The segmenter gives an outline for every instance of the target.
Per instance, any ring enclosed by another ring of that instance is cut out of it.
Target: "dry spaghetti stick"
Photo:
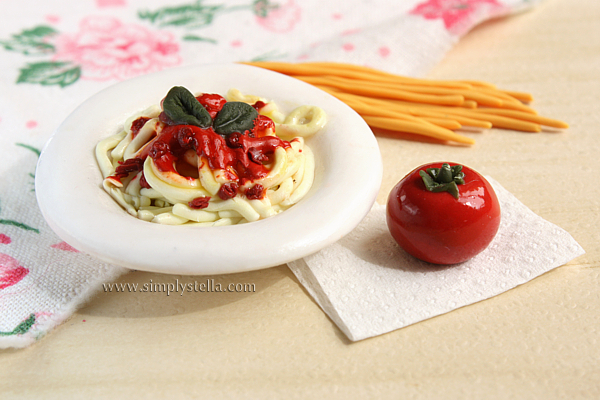
[[[279,62],[246,62],[241,64],[256,66],[289,75],[319,76],[336,74],[335,75],[354,79],[362,81],[374,81],[399,82],[409,84],[418,84],[428,86],[436,86],[452,88],[470,88],[471,86],[467,83],[451,81],[436,81],[413,78],[387,73],[366,67],[354,66],[348,64],[326,63],[298,63],[294,64]]]
[[[446,113],[433,111],[411,109],[411,115],[432,118],[430,117],[446,118],[450,118],[454,119],[459,123],[464,126],[487,129],[492,128],[492,123],[488,121],[480,120],[462,116],[458,115],[450,115]]]
[[[532,102],[534,100],[532,95],[528,93],[522,92],[503,90],[499,90],[499,91],[517,99],[523,102],[528,103]]]
[[[476,87],[472,90],[488,94],[492,96],[498,97],[502,99],[502,100],[506,102],[517,103],[522,104],[519,100],[503,92],[496,89],[489,88],[483,87]]]
[[[355,97],[361,97],[361,100],[368,104],[371,104],[375,106],[408,113],[414,116],[450,118],[464,126],[468,126],[486,129],[492,128],[492,123],[484,120],[467,117],[463,115],[450,115],[444,112],[444,108],[440,107],[434,108],[441,111],[435,111],[433,106],[428,107],[427,105],[415,105],[408,103],[403,103],[408,105],[397,104],[400,102],[387,102],[383,100],[368,98],[360,96]],[[351,97],[355,95],[347,95]]]
[[[393,84],[381,82],[360,82],[361,88],[371,88],[375,91],[380,89],[391,90],[398,90],[410,92],[442,96],[453,95],[460,95],[469,100],[473,100],[482,105],[493,107],[499,107],[503,106],[503,101],[500,97],[473,90],[463,89],[452,89],[429,86],[424,86],[397,84]],[[345,78],[333,76],[326,76],[322,78],[350,86],[351,85],[356,85],[356,81]],[[294,77],[302,80],[302,77]],[[376,96],[380,98],[385,96]]]
[[[360,81],[369,81],[373,80],[388,81],[396,81],[404,78],[385,76],[381,74],[371,74],[358,71],[350,71],[341,69],[337,70],[322,66],[317,66],[304,63],[293,64],[273,62],[254,62],[250,63],[243,63],[249,65],[256,66],[288,75],[315,76],[321,76],[333,74]]]
[[[413,114],[391,109],[383,109],[364,104],[360,105],[351,102],[347,103],[359,114],[362,116],[367,116],[393,118],[398,118],[411,121],[431,124],[432,125],[451,130],[456,130],[462,128],[462,125],[455,116],[444,116],[440,114],[429,113],[428,115],[422,115],[416,116]]]
[[[419,104],[397,100],[387,103],[377,103],[383,107],[404,107],[404,110],[410,110],[411,115],[433,115],[442,115],[455,117],[462,125],[486,128],[496,127],[509,129],[513,129],[531,132],[538,132],[542,129],[538,125],[529,123],[515,119],[507,118],[485,114],[485,110],[492,110],[492,108],[476,109],[467,109],[460,107],[446,107],[427,104]],[[365,102],[372,104],[382,100],[365,98]],[[457,119],[460,117],[469,119],[467,120]],[[472,123],[472,121],[479,121],[482,123]],[[476,114],[473,112],[479,110]]]
[[[461,80],[457,82],[459,82],[469,84],[472,86],[477,87],[484,87],[492,89],[496,89],[496,85],[486,82],[474,80]]]
[[[421,112],[414,110],[421,105],[412,104],[407,107],[399,109],[404,112],[408,112],[414,115],[418,114],[422,116],[437,117],[441,116],[446,117],[450,115],[455,116],[464,116],[472,121],[463,120],[458,122],[465,125],[476,126],[485,128],[489,128],[493,126],[510,129],[532,132],[538,132],[542,129],[536,124],[532,123],[510,118],[506,118],[502,116],[485,114],[485,109],[479,111],[479,115],[474,115],[470,113],[476,110],[471,111],[456,109],[449,107],[431,107],[432,110],[428,111],[422,110]],[[362,100],[367,103],[377,102],[380,107],[392,107],[383,100],[369,98],[367,97]],[[348,94],[336,94],[344,101],[348,101]],[[472,120],[479,120],[483,122],[482,124],[473,123]]]
[[[455,130],[462,128],[463,125],[455,118],[448,118],[444,116],[421,116],[420,118],[425,121],[429,122],[432,124],[446,129]],[[391,114],[396,114],[395,112]]]
[[[486,114],[490,114],[499,115],[507,117],[531,122],[550,127],[562,129],[566,129],[570,126],[568,124],[562,121],[528,113],[513,110],[497,109],[479,109],[477,110],[473,110],[473,112]]]
[[[396,118],[435,125],[448,129],[458,129],[462,127],[456,118],[452,119],[436,116],[428,116],[424,118],[419,118],[409,114],[400,109],[393,110],[386,107],[371,106],[371,105],[365,103],[362,99],[369,99],[361,96],[350,95],[328,87],[324,87],[323,89],[348,105],[362,116],[368,115],[373,116],[380,116],[392,118]]]
[[[357,65],[328,62],[317,62],[315,63],[302,63],[305,65],[310,65],[320,67],[329,68],[333,71],[351,71],[360,72],[371,77],[386,77],[385,81],[396,81],[408,85],[414,85],[431,86],[461,89],[471,89],[472,85],[465,82],[441,80],[429,80],[403,76],[385,72],[371,68]],[[380,79],[374,79],[377,81]]]
[[[372,116],[377,117],[377,116],[389,118],[397,118],[417,122],[425,122],[447,129],[454,130],[459,129],[463,126],[456,119],[437,116],[426,116],[418,117],[402,112],[376,107],[363,103],[346,99],[345,102],[359,114],[362,116]]]
[[[503,100],[502,108],[511,109],[533,114],[538,114],[535,110],[528,106],[524,104],[519,100],[509,95],[504,93],[497,90],[493,90],[485,88],[477,88],[473,89],[497,97]]]
[[[412,102],[442,105],[461,105],[464,101],[464,97],[459,95],[440,95],[442,96],[421,94],[399,90],[376,87],[363,82],[356,86],[356,82],[351,81],[347,83],[333,80],[327,77],[299,76],[294,76],[295,78],[319,87],[324,86],[328,86],[348,92],[377,98],[400,99]]]
[[[393,101],[389,101],[345,93],[324,88],[324,89],[338,98],[347,104],[357,102],[367,105],[373,106],[380,110],[387,109],[401,113],[409,114],[413,116],[424,117],[428,117],[448,119],[449,118],[457,122],[461,125],[487,129],[492,127],[492,123],[476,119],[470,118],[459,115],[449,115],[442,112],[432,111],[433,106],[421,105],[413,107],[412,103],[403,103],[410,104],[406,106],[398,104],[399,102]]]
[[[466,99],[460,107],[472,109],[475,108],[477,108],[478,105],[476,101]]]
[[[537,111],[536,111],[529,107],[521,103],[505,102],[504,102],[502,106],[499,108],[506,109],[507,109],[519,111],[531,114],[537,114]]]
[[[438,127],[428,126],[418,122],[400,120],[392,118],[368,116],[363,116],[363,119],[372,127],[395,131],[414,133],[442,140],[455,142],[472,145],[476,142],[473,139],[457,134],[450,130]]]
[[[417,94],[409,92],[395,90],[374,88],[367,86],[346,84],[333,81],[329,79],[318,77],[313,77],[299,76],[298,79],[316,86],[328,86],[343,90],[347,92],[380,98],[399,99],[419,103],[425,103],[443,105],[459,105],[463,103],[464,97],[459,95],[439,96]]]
[[[522,102],[529,103],[533,101],[533,97],[531,94],[523,92],[512,91],[497,89],[495,85],[484,82],[478,81],[460,81],[472,84],[473,90],[477,90],[500,97],[505,100],[513,104],[518,104],[519,105],[511,108],[520,110],[532,113],[537,113],[536,111],[522,104]]]
[[[373,127],[395,131],[400,131],[427,136],[443,140],[452,141],[465,144],[475,144],[473,139],[457,134],[448,129],[436,126],[422,119],[416,118],[409,115],[395,113],[384,110],[373,110],[376,116],[369,115],[369,106],[365,107],[364,103],[359,101],[350,99],[347,95],[330,89],[328,90],[332,95],[337,96],[358,112],[369,125]]]
[[[493,110],[491,109],[480,109],[472,110],[459,107],[444,107],[429,105],[415,104],[399,101],[395,101],[391,104],[381,103],[381,100],[375,99],[365,99],[364,101],[370,104],[375,104],[393,109],[400,109],[409,112],[413,115],[448,116],[454,118],[463,125],[485,128],[489,128],[494,127],[519,130],[530,132],[538,132],[542,129],[539,125],[521,120],[495,115],[486,114],[484,110]],[[474,122],[479,120],[480,123]]]
[[[516,98],[509,93],[515,94],[525,101],[532,101],[532,96],[526,93],[516,92],[509,92],[497,90],[493,85],[487,85],[481,82],[474,82],[479,86],[472,90],[452,90],[445,88],[411,86],[400,84],[394,84],[393,86],[409,91],[416,91],[421,93],[438,94],[445,94],[454,93],[461,94],[467,99],[479,101],[479,104],[490,106],[502,107],[519,111],[531,114],[537,114],[536,111],[524,105]],[[544,116],[537,119],[529,120],[530,122],[537,122],[545,125],[564,129],[567,125],[559,121],[544,118]],[[337,77],[325,77],[323,78],[350,84],[347,79]],[[371,85],[380,87],[386,85],[391,88],[388,83],[376,82],[370,82]],[[532,126],[523,129],[536,131],[537,127]],[[509,115],[522,120],[528,120],[525,118],[517,118],[518,114]],[[494,97],[499,99],[494,102]],[[495,112],[493,114],[501,114]],[[481,93],[474,93],[478,91]]]
[[[540,132],[542,127],[538,124],[517,119],[486,113],[482,109],[482,112],[472,112],[466,113],[459,108],[434,108],[432,109],[437,109],[445,112],[451,115],[463,115],[472,118],[490,122],[492,123],[493,127],[523,131],[528,132]]]

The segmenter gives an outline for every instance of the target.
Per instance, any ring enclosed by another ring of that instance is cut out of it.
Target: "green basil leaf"
[[[167,94],[163,102],[163,109],[165,113],[175,124],[190,125],[198,126],[204,128],[211,127],[212,119],[208,112],[197,100],[192,93],[182,86],[174,86]]]
[[[222,135],[227,135],[236,132],[243,133],[248,130],[251,131],[254,126],[254,121],[258,116],[258,112],[251,105],[241,102],[227,102],[215,117],[213,127],[215,132]]]

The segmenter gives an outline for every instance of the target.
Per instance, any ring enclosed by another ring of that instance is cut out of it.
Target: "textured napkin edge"
[[[544,222],[546,225],[551,226],[565,234],[569,239],[579,250],[571,256],[566,256],[558,262],[556,266],[549,269],[545,272],[549,272],[564,265],[585,254],[587,252],[583,248],[569,232],[553,222],[547,220],[533,211],[533,210],[523,203],[512,193],[497,181],[490,176],[484,175],[485,179],[490,183],[496,192],[502,192],[503,196],[510,197],[533,215],[539,220]],[[522,283],[526,283],[542,275],[538,275]]]
[[[19,349],[27,347],[38,341],[51,331],[73,316],[78,309],[79,309],[88,301],[101,291],[102,283],[115,280],[119,277],[131,270],[122,267],[112,266],[106,273],[95,277],[86,281],[82,286],[82,291],[73,297],[67,302],[56,310],[51,317],[49,316],[40,321],[36,321],[32,327],[24,334],[5,336],[0,336],[0,349],[7,349],[12,348]]]
[[[360,339],[355,338],[352,332],[345,323],[323,290],[318,280],[304,259],[300,259],[287,263],[288,267],[303,286],[309,293],[320,307],[330,318],[336,325],[350,340],[355,341]]]

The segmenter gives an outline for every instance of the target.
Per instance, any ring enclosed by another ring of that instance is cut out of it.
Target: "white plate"
[[[125,81],[103,90],[80,105],[59,127],[44,148],[37,167],[35,184],[37,199],[44,217],[54,231],[65,241],[77,249],[108,262],[134,269],[177,274],[207,274],[232,273],[276,266],[311,254],[338,240],[351,231],[369,211],[379,190],[382,174],[381,158],[376,140],[364,120],[346,105],[333,97],[303,82],[264,69],[238,64],[190,66],[168,70]],[[271,218],[237,226],[205,227],[159,225],[137,219],[126,212],[102,189],[102,177],[94,156],[94,149],[98,141],[121,130],[124,120],[135,112],[160,101],[172,86],[183,86],[194,92],[208,92],[224,94],[231,88],[274,100],[286,113],[298,105],[315,105],[324,109],[329,117],[325,129],[307,141],[314,153],[317,167],[315,183],[308,195],[292,208]]]

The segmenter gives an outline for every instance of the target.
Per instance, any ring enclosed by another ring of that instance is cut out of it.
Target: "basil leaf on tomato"
[[[176,124],[187,125],[192,125],[204,128],[210,127],[212,123],[212,119],[209,113],[197,100],[192,93],[185,88],[180,86],[175,86],[169,90],[163,102],[163,110],[168,117]]]
[[[254,126],[254,121],[258,116],[258,112],[251,105],[241,102],[226,102],[213,121],[213,128],[215,132],[221,135],[228,135],[234,132],[244,133],[246,131],[251,131]]]

